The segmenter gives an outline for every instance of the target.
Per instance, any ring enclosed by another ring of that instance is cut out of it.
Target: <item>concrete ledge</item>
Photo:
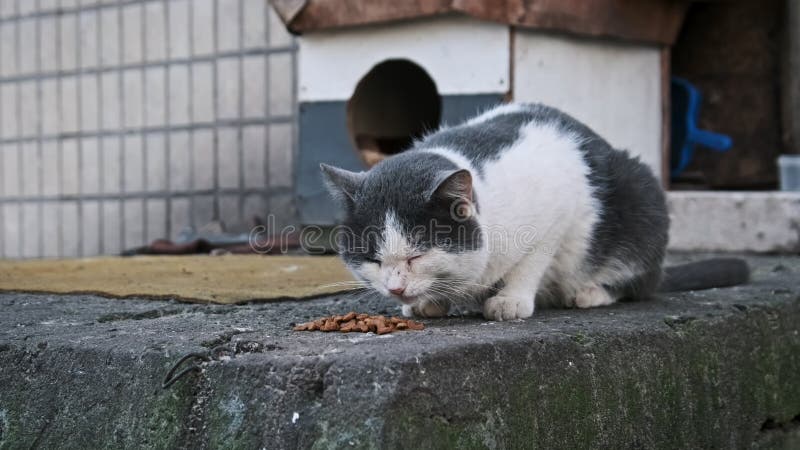
[[[395,314],[396,307],[377,299],[335,298],[234,307],[178,304],[173,302],[4,294],[0,297],[0,447],[83,448],[401,448],[433,447],[498,448],[790,448],[800,442],[800,258],[754,257],[755,282],[749,286],[690,293],[587,311],[571,310],[540,311],[528,322],[489,323],[475,317],[426,320],[427,330],[385,336],[289,332],[287,323],[350,310]],[[166,371],[183,353],[206,350],[224,342],[237,349],[237,355],[205,364],[202,373],[191,374],[165,391],[159,386]]]
[[[671,218],[670,249],[681,251],[716,251],[787,252],[800,253],[800,192],[732,192],[710,191],[673,191],[668,193],[668,204]]]

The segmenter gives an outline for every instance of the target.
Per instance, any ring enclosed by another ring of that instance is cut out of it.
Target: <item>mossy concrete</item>
[[[33,448],[447,448],[799,448],[800,429],[800,257],[751,257],[755,280],[748,286],[688,293],[586,311],[566,310],[538,311],[531,320],[492,324],[474,316],[425,321],[427,330],[386,335],[293,333],[288,324],[324,315],[352,310],[386,314],[398,314],[396,306],[377,298],[327,298],[310,301],[234,306],[204,306],[164,301],[112,300],[89,296],[56,296],[9,294],[0,295],[0,449]],[[190,374],[166,390],[160,387],[165,373],[182,354],[207,350],[222,344],[236,351],[204,364],[202,372]]]

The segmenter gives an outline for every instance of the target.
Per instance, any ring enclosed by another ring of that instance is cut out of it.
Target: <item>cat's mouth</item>
[[[396,298],[398,300],[402,303],[407,305],[411,305],[417,302],[419,296],[415,296],[399,295],[392,294],[392,297]]]

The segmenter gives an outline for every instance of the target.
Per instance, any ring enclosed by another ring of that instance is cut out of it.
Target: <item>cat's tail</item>
[[[750,270],[746,261],[738,258],[713,258],[664,268],[664,276],[657,290],[659,292],[672,292],[707,289],[711,288],[733,286],[748,283],[750,276]]]

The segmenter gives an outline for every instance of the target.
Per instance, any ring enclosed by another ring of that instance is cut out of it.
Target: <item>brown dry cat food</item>
[[[398,317],[391,317],[387,318],[381,315],[373,316],[366,314],[357,314],[354,312],[350,312],[344,315],[339,315],[321,318],[314,321],[296,325],[293,329],[295,331],[323,331],[328,332],[332,331],[349,332],[373,332],[380,335],[390,333],[394,331],[413,330],[423,330],[425,326],[421,323]]]

